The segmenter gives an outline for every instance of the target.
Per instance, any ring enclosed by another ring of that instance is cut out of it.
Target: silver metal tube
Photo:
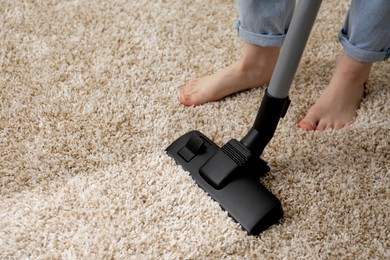
[[[285,41],[281,50],[281,52],[271,79],[268,89],[268,94],[273,97],[279,98],[283,98],[287,97],[290,88],[304,50],[319,9],[322,1],[320,0],[299,0],[287,33]]]

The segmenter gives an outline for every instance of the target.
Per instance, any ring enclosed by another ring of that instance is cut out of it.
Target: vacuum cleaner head
[[[235,221],[241,224],[244,229],[251,235],[256,235],[279,221],[283,214],[281,204],[279,200],[259,182],[259,177],[267,173],[270,169],[266,162],[256,156],[241,142],[233,139],[220,148],[203,134],[197,131],[192,131],[175,140],[166,150],[167,154],[173,158],[184,170],[188,171],[197,184],[203,189],[226,210]]]

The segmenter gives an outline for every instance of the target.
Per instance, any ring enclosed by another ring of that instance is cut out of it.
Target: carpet
[[[338,30],[342,25],[349,1],[324,1],[290,93],[292,104],[262,156],[271,165],[271,172],[259,180],[281,200],[285,213],[283,220],[258,236],[248,236],[215,202],[196,186],[191,177],[168,157],[164,150],[172,141],[190,130],[200,130],[220,146],[232,138],[241,139],[252,126],[264,89],[255,89],[230,96],[220,101],[196,107],[184,107],[178,103],[177,89],[192,78],[209,74],[229,64],[240,56],[242,45],[235,28],[237,17],[234,1],[183,0],[179,1],[112,0],[26,1],[2,0],[0,7],[0,258],[11,259],[195,259],[199,258],[296,259],[390,259],[390,145],[389,61],[375,64],[368,83],[367,94],[360,107],[356,121],[348,128],[340,131],[308,132],[297,128],[297,123],[328,84],[337,57],[342,51],[337,39]]]

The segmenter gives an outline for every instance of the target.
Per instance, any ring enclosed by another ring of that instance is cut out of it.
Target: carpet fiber
[[[342,51],[337,39],[338,30],[342,25],[349,1],[324,1],[290,93],[292,104],[263,155],[273,170],[260,181],[282,201],[285,217],[281,222],[257,237],[249,236],[209,197],[195,185],[190,176],[165,154],[164,149],[179,136],[191,130],[198,129],[220,145],[232,138],[241,139],[252,126],[264,89],[255,89],[237,94],[218,102],[196,107],[184,107],[178,103],[177,89],[192,77],[207,75],[229,64],[240,56],[242,42],[237,38],[235,24],[237,19],[235,1],[174,0],[116,0],[24,1],[2,0],[0,7],[0,258],[131,258],[151,259],[164,258],[233,258],[380,259],[389,258],[390,194],[390,120],[389,61],[375,64],[368,85],[367,93],[358,112],[357,120],[348,129],[321,133],[304,131],[295,126],[327,85],[337,57]]]

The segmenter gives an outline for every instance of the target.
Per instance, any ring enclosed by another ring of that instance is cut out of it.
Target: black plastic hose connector
[[[255,155],[260,156],[264,150],[266,146],[272,138],[275,132],[277,126],[280,119],[284,117],[286,113],[290,103],[290,99],[288,97],[284,98],[276,98],[269,95],[267,90],[266,90],[262,100],[260,108],[257,115],[253,126],[245,137],[240,141]]]

